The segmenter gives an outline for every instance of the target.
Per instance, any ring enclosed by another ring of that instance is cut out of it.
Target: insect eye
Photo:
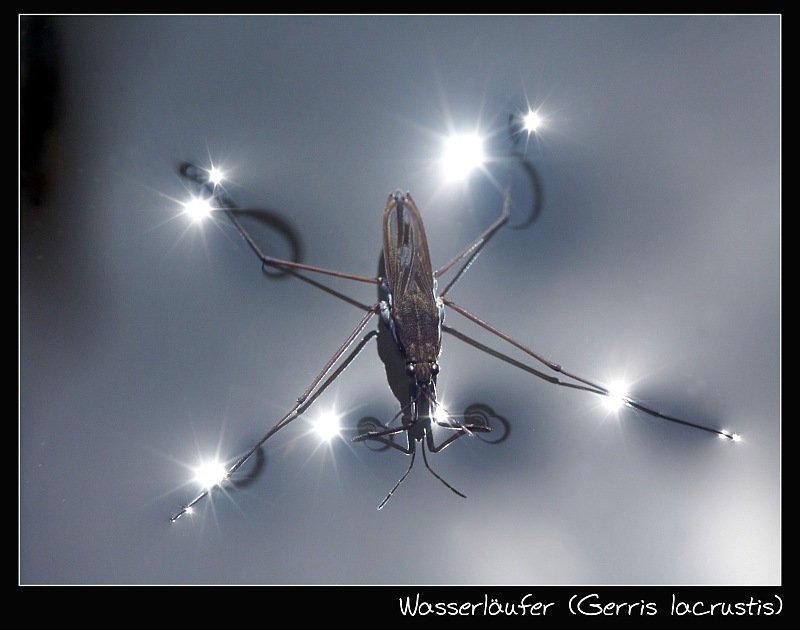
[[[415,374],[416,370],[415,365],[409,362],[406,366],[406,372],[408,376],[412,376]]]
[[[431,362],[431,373],[436,376],[439,372],[439,366],[437,362],[433,362],[432,364]]]

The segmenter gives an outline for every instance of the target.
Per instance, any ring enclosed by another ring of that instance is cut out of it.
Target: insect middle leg
[[[302,414],[311,406],[316,399],[344,370],[358,355],[365,344],[378,333],[372,332],[365,336],[350,355],[327,380],[323,381],[333,367],[345,354],[366,327],[379,308],[376,303],[365,315],[356,327],[313,380],[307,389],[297,399],[296,403],[288,413],[271,427],[258,441],[227,470],[224,476],[216,485],[221,485],[227,481],[246,463],[267,440]],[[176,521],[182,516],[190,511],[201,500],[208,495],[211,489],[206,488],[171,518],[172,523]]]
[[[511,199],[511,187],[509,182],[506,189],[501,215],[496,219],[494,223],[481,234],[461,252],[441,268],[434,272],[434,277],[438,278],[466,257],[467,259],[447,285],[439,294],[439,299],[443,298],[456,283],[465,273],[489,241],[508,220],[510,215]]]

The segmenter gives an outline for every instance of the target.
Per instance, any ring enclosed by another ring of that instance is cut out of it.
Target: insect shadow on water
[[[406,401],[392,420],[385,425],[371,419],[362,419],[354,442],[367,442],[398,450],[412,457],[408,468],[378,507],[383,507],[409,474],[414,464],[419,443],[425,467],[445,486],[461,497],[465,496],[436,473],[429,465],[426,451],[439,452],[460,438],[490,432],[486,406],[474,408],[459,421],[439,404],[435,390],[444,330],[484,351],[518,366],[552,384],[585,391],[617,401],[620,406],[630,407],[655,418],[705,431],[732,440],[738,439],[735,434],[665,414],[624,394],[613,392],[610,388],[569,371],[481,319],[446,296],[499,229],[509,221],[512,189],[508,184],[500,216],[471,243],[439,270],[433,272],[422,218],[410,194],[396,191],[389,196],[383,215],[383,247],[385,274],[375,277],[351,274],[266,255],[239,221],[237,207],[225,190],[211,179],[208,171],[187,162],[180,167],[181,174],[196,185],[205,199],[224,212],[239,234],[259,259],[265,272],[284,271],[366,310],[364,316],[297,400],[296,404],[226,471],[216,486],[226,483],[260,448],[269,438],[303,414],[378,333],[373,330],[357,341],[375,314],[389,332],[403,360],[408,386]],[[443,324],[446,306],[533,358],[558,376],[545,374],[471,340],[461,333]],[[377,303],[367,307],[300,273],[310,272],[377,285],[382,296]],[[210,493],[211,487],[204,490],[172,517],[174,523]],[[453,276],[437,295],[437,279],[452,269]],[[433,427],[441,427],[452,432],[437,445]],[[405,434],[406,445],[393,441],[399,434]],[[507,436],[508,424],[504,419],[500,421]]]

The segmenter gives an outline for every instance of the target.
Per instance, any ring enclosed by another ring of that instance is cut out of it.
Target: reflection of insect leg
[[[228,469],[223,478],[217,485],[221,485],[240,469],[269,438],[290,423],[308,409],[315,400],[342,372],[358,354],[366,342],[373,337],[375,333],[368,334],[358,345],[356,349],[325,383],[320,384],[334,365],[342,358],[379,309],[376,303],[365,315],[353,331],[322,369],[302,395],[298,397],[297,402],[287,414],[276,423],[241,457]],[[206,489],[171,518],[173,522],[188,512],[209,493],[210,489]]]

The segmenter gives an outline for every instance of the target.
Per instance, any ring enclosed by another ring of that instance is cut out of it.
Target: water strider
[[[706,431],[731,440],[738,439],[735,434],[698,424],[660,412],[624,394],[619,394],[600,384],[572,373],[474,315],[448,298],[447,294],[468,268],[491,238],[509,219],[511,192],[507,190],[500,216],[466,248],[439,270],[433,272],[424,226],[419,210],[410,195],[396,191],[389,196],[383,215],[383,246],[386,277],[372,277],[349,274],[265,255],[235,216],[237,208],[226,192],[213,181],[209,172],[190,164],[181,166],[181,174],[199,186],[216,207],[223,210],[238,232],[266,268],[317,273],[379,285],[383,299],[367,309],[362,319],[310,384],[287,414],[277,422],[217,480],[216,485],[221,485],[240,469],[268,439],[303,413],[358,353],[367,338],[363,339],[342,366],[323,383],[331,369],[348,351],[375,315],[379,315],[389,330],[404,361],[409,384],[408,401],[395,417],[401,419],[399,425],[363,430],[353,441],[376,441],[411,455],[409,467],[378,507],[384,506],[412,469],[419,441],[425,465],[432,474],[457,495],[465,496],[434,472],[428,464],[426,451],[439,452],[461,436],[492,431],[484,422],[456,422],[441,408],[436,395],[436,378],[439,372],[438,358],[442,349],[442,328],[445,305],[524,352],[567,380],[549,378],[550,382],[617,399],[621,405],[631,407],[656,418]],[[174,523],[209,493],[208,487],[171,518]],[[452,279],[437,296],[437,278],[459,264]],[[434,424],[454,432],[437,445],[433,433]],[[406,435],[406,445],[397,444],[390,438],[401,433]]]

